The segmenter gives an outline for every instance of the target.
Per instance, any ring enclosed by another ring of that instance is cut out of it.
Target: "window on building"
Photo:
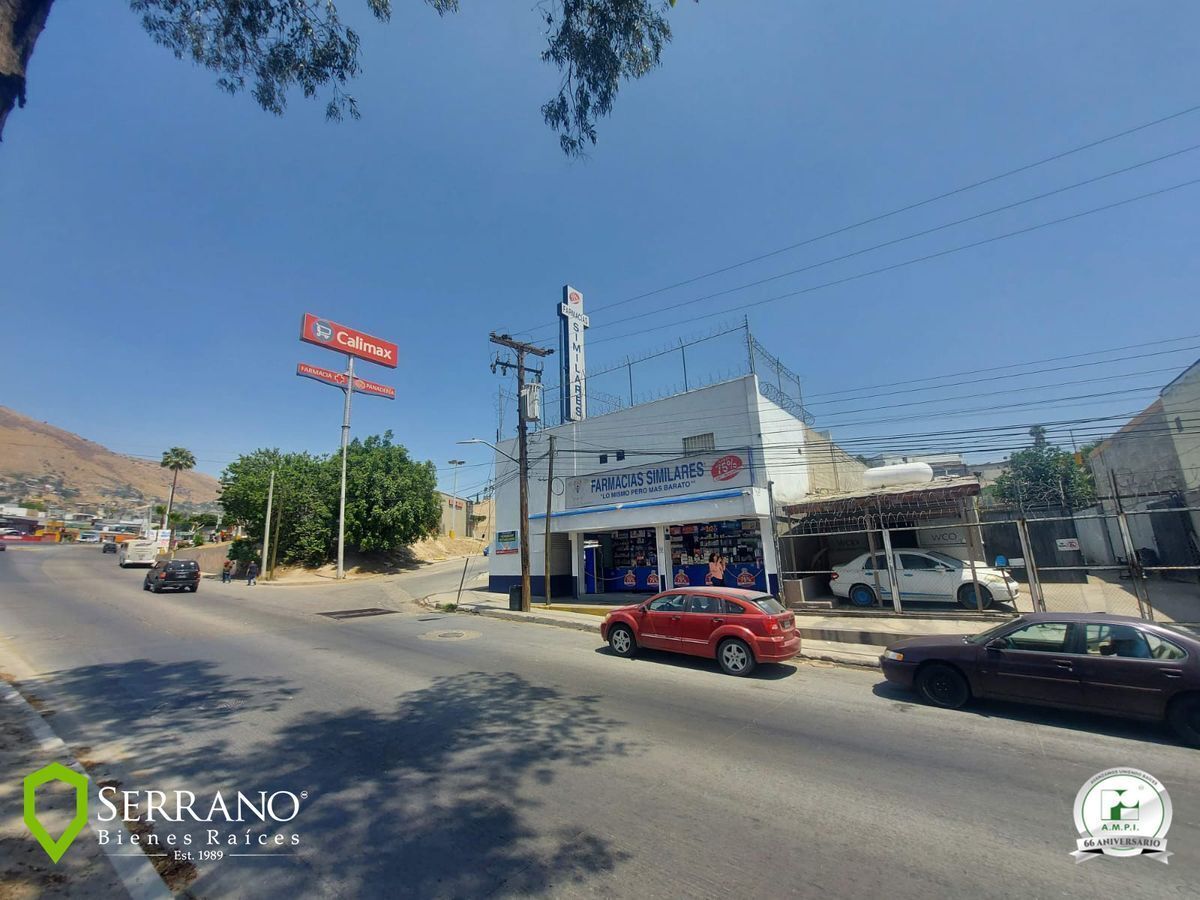
[[[625,458],[625,451],[619,449],[616,453],[616,461],[623,461]]]
[[[686,453],[706,452],[715,450],[715,436],[712,432],[683,438],[683,451]]]

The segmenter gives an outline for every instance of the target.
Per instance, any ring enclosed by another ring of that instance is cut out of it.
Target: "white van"
[[[137,541],[128,541],[120,543],[118,551],[118,563],[120,567],[139,565],[153,566],[159,550],[157,542],[151,541],[139,540]]]

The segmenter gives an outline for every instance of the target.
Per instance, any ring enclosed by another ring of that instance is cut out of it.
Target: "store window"
[[[745,519],[669,526],[669,542],[675,587],[698,586],[722,586],[766,590],[767,579],[763,565],[762,535],[758,519]]]

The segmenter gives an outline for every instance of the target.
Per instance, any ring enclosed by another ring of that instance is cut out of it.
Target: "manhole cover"
[[[340,620],[393,614],[397,611],[380,608],[364,608],[356,609],[324,612],[318,613],[318,615],[337,620]]]
[[[459,641],[476,639],[482,636],[482,633],[477,631],[464,631],[457,630],[453,631],[442,631],[430,632],[420,635],[421,640],[438,641]]]

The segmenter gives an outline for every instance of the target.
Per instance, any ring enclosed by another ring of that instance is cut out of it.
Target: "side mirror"
[[[1010,645],[1007,639],[1003,637],[999,637],[991,640],[986,644],[986,648],[990,650],[1000,650],[1005,649]]]

